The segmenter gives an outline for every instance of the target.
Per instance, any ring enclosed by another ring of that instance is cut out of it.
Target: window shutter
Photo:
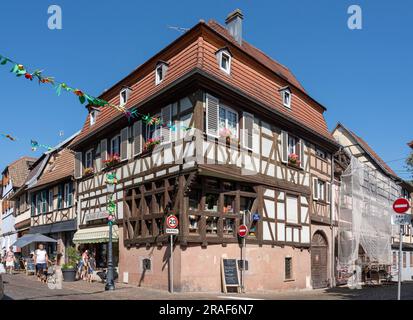
[[[287,163],[288,161],[288,133],[284,131],[281,131],[281,160],[283,163]]]
[[[314,177],[313,180],[313,200],[317,200],[319,199],[318,188],[318,178]]]
[[[120,156],[121,160],[125,160],[128,159],[128,127],[126,127],[121,130],[121,139],[120,152]]]
[[[35,194],[31,194],[31,215],[34,216],[35,216],[36,207],[35,198]]]
[[[304,144],[305,146],[304,140],[300,139],[299,140],[299,152],[300,168],[304,169],[305,168],[304,155]]]
[[[58,209],[60,209],[64,206],[62,206],[63,196],[63,185],[60,184],[58,187]]]
[[[331,203],[331,183],[327,182],[326,185],[326,201],[327,203]]]
[[[101,167],[103,167],[103,160],[104,162],[107,158],[107,139],[102,139],[100,145],[100,153],[101,163]]]
[[[211,95],[207,95],[206,100],[206,117],[207,135],[212,135],[210,136],[218,137],[218,132],[219,110],[219,100]]]
[[[253,135],[254,117],[251,113],[243,112],[243,136],[242,138],[243,146],[248,149],[253,149]]]
[[[133,155],[137,155],[141,153],[142,151],[142,121],[140,120],[136,122],[135,122],[133,126],[133,138],[134,136],[133,145]]]
[[[83,167],[82,158],[82,152],[76,152],[75,155],[75,170],[74,175],[76,179],[81,178],[82,176]]]
[[[101,158],[101,153],[100,151],[101,147],[99,143],[96,149],[94,158],[95,164],[96,172],[98,172],[100,171],[102,167]]]
[[[171,124],[171,118],[172,106],[171,104],[161,109],[161,118],[163,126],[162,127],[161,132],[162,136],[161,139],[162,142],[170,142],[171,140],[171,131],[169,126],[167,126]]]

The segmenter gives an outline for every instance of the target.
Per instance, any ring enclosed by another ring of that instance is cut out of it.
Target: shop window
[[[206,233],[209,234],[217,234],[217,233],[218,227],[217,229],[218,221],[218,217],[208,217],[207,215],[206,220]]]
[[[188,216],[189,220],[189,233],[198,233],[200,218],[202,217],[194,215],[190,215]]]
[[[191,190],[191,191],[188,197],[189,203],[189,210],[198,210],[199,208],[199,204],[201,200],[201,194],[200,190]]]
[[[234,213],[235,200],[235,196],[228,195],[224,195],[224,203],[223,212],[226,213]]]
[[[145,259],[142,259],[142,270],[145,271],[151,271],[152,267],[151,259],[147,258],[143,258]]]
[[[207,211],[212,211],[217,212],[218,210],[218,198],[219,200],[218,194],[207,193],[206,195],[205,202],[205,206],[204,210]]]
[[[253,203],[255,199],[254,198],[246,197],[240,197],[240,212],[247,212],[252,210]]]
[[[285,257],[285,280],[291,280],[293,275],[292,274],[292,257]]]
[[[234,235],[235,225],[235,221],[234,219],[224,218],[223,221],[223,231],[224,235]]]

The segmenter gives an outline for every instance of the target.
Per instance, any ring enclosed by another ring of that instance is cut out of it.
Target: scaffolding
[[[355,270],[367,267],[389,266],[391,262],[391,244],[393,231],[391,222],[392,204],[400,192],[398,185],[390,178],[369,165],[361,162],[352,156],[350,164],[341,176],[338,236],[338,270],[350,274],[355,274]]]

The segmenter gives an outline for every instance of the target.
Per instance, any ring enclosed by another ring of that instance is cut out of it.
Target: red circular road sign
[[[166,221],[167,227],[173,229],[177,228],[178,224],[178,219],[175,215],[171,215],[169,216],[168,216]]]
[[[405,213],[409,210],[410,206],[410,204],[408,200],[404,198],[400,198],[396,200],[395,201],[393,204],[393,209],[396,213],[401,214]]]
[[[241,225],[239,226],[238,235],[243,238],[247,235],[248,229],[246,225]]]

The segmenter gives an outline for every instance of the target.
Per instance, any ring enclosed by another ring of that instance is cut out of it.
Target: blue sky
[[[412,82],[413,66],[413,2],[407,0],[385,1],[304,0],[274,1],[247,0],[205,1],[182,0],[178,1],[82,1],[78,0],[64,1],[25,0],[2,3],[0,11],[0,52],[30,67],[45,69],[45,73],[94,95],[98,95],[179,36],[179,32],[166,28],[170,26],[191,27],[201,19],[215,19],[223,23],[227,14],[238,7],[244,12],[244,35],[245,39],[293,71],[308,93],[327,107],[326,120],[331,130],[339,120],[366,140],[385,161],[404,158],[410,153],[406,143],[413,139],[411,102],[413,98]],[[39,87],[37,83],[13,76],[8,67],[0,66],[0,133],[11,133],[19,139],[16,143],[0,137],[0,165],[1,169],[19,156],[40,154],[30,150],[30,138],[52,146],[60,141],[59,131],[63,130],[66,138],[80,129],[87,114],[85,109],[73,95],[63,94],[59,97],[49,87]],[[363,11],[363,30],[351,30],[347,28],[347,8],[352,4],[359,4]],[[49,30],[47,9],[50,4],[60,5],[63,12],[63,30]],[[402,177],[406,178],[403,159],[389,163]]]

